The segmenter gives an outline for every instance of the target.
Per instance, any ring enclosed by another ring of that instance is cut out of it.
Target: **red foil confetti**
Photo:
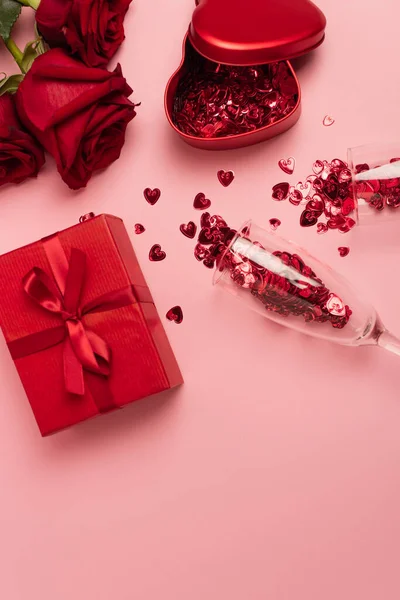
[[[172,321],[178,324],[182,323],[183,319],[183,312],[181,307],[179,306],[175,306],[168,310],[166,314],[166,318],[170,321]]]
[[[276,200],[280,201],[284,200],[288,197],[290,188],[290,184],[287,182],[283,182],[275,185],[272,189],[272,197]]]
[[[278,163],[278,165],[285,174],[291,175],[293,174],[295,167],[295,160],[292,156],[287,159],[280,159]]]
[[[279,226],[281,225],[281,221],[277,218],[271,218],[269,221],[270,226],[273,231],[276,231]]]
[[[164,260],[166,257],[166,252],[162,250],[160,245],[158,244],[154,244],[151,248],[149,252],[149,257],[150,261],[154,262],[158,262]]]
[[[137,223],[134,227],[135,233],[136,234],[138,235],[143,233],[145,231],[145,227],[141,224]]]
[[[285,61],[268,65],[242,66],[233,66],[214,63],[200,56],[194,49],[190,49],[186,58],[187,72],[180,81],[175,96],[172,116],[175,125],[185,134],[203,138],[211,138],[224,137],[246,133],[264,127],[281,120],[294,110],[298,99],[298,90],[296,82]]]
[[[332,116],[328,115],[326,115],[323,120],[323,125],[327,127],[328,127],[332,126],[335,122],[334,118]]]
[[[294,316],[302,316],[307,322],[330,323],[334,328],[341,329],[349,322],[352,311],[338,296],[331,292],[298,255],[277,251],[270,255],[279,259],[282,267],[278,274],[276,267],[273,271],[237,253],[226,251],[238,233],[229,227],[225,221],[218,215],[211,216],[204,212],[198,239],[199,243],[195,247],[195,258],[200,261],[208,268],[216,266],[219,270],[228,269],[231,279],[239,286],[251,293],[255,299],[263,303],[265,309],[285,317]],[[264,249],[260,243],[254,243],[259,249]],[[296,271],[300,277],[292,277]],[[241,235],[247,235],[245,231]]]
[[[146,200],[150,205],[155,205],[156,203],[159,199],[161,195],[161,193],[160,189],[156,188],[152,189],[150,188],[146,188],[143,193]]]
[[[220,183],[225,187],[227,187],[231,184],[235,177],[233,171],[228,171],[220,170],[217,172],[217,176]]]
[[[193,207],[198,210],[205,210],[211,206],[211,202],[210,200],[206,198],[204,193],[198,193],[195,197],[193,204]]]
[[[340,257],[345,257],[349,255],[350,249],[351,248],[342,246],[343,247],[339,247],[338,250]]]
[[[319,234],[325,233],[330,229],[336,229],[343,234],[349,232],[355,224],[355,206],[352,176],[347,164],[339,159],[334,159],[330,162],[323,160],[316,160],[313,165],[311,174],[306,177],[305,181],[299,182],[293,187],[287,182],[276,184],[272,189],[272,198],[279,201],[288,199],[291,204],[304,207],[300,216],[300,226],[305,227],[316,227]]]
[[[190,221],[186,224],[181,224],[179,228],[182,234],[187,237],[191,239],[195,237],[197,231],[197,227],[193,221]]]

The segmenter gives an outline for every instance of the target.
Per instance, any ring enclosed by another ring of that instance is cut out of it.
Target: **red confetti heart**
[[[317,223],[318,219],[318,218],[312,211],[308,210],[304,210],[300,217],[300,225],[303,227],[309,227],[313,226]]]
[[[195,258],[199,261],[203,261],[204,259],[209,257],[210,253],[209,249],[200,243],[197,243],[194,250],[194,254]]]
[[[323,234],[327,232],[328,230],[328,226],[326,224],[322,223],[318,223],[317,226],[317,233],[319,234]]]
[[[145,227],[141,224],[138,223],[134,225],[135,230],[135,234],[139,234],[138,235],[144,232],[145,231]]]
[[[203,265],[210,269],[213,269],[215,265],[215,260],[211,258],[207,258],[203,260]]]
[[[270,226],[273,231],[276,231],[279,226],[281,225],[281,221],[277,218],[273,218],[269,220],[269,222]]]
[[[289,197],[289,202],[294,205],[297,206],[302,202],[303,198],[302,193],[291,185]]]
[[[311,191],[312,186],[311,182],[306,180],[304,183],[300,182],[296,185],[296,190],[298,190],[302,195],[303,199],[306,199],[309,195]]]
[[[159,199],[161,195],[161,193],[160,189],[156,188],[152,189],[150,188],[146,188],[143,193],[146,200],[152,206],[156,204],[156,203]]]
[[[281,169],[284,172],[289,175],[292,175],[294,171],[295,165],[295,160],[292,156],[287,159],[283,159],[279,160],[278,165]]]
[[[341,257],[346,257],[349,253],[350,252],[350,248],[348,247],[339,247],[338,250]]]
[[[165,251],[161,250],[161,246],[158,244],[154,244],[150,250],[149,255],[150,262],[151,261],[156,262],[164,260],[166,258],[166,254]]]
[[[272,197],[276,200],[281,201],[286,199],[289,193],[290,186],[288,182],[283,182],[275,185],[272,189]]]
[[[183,312],[181,307],[179,306],[175,306],[168,310],[166,314],[166,318],[170,321],[172,321],[178,324],[182,323],[183,319]]]
[[[195,197],[193,204],[193,207],[198,210],[204,210],[210,207],[211,206],[211,202],[210,200],[206,198],[204,193],[198,193]]]
[[[191,239],[195,237],[197,229],[197,227],[193,221],[190,221],[186,224],[181,224],[179,228],[182,234]]]
[[[323,125],[327,127],[328,127],[334,124],[335,122],[335,121],[332,116],[328,115],[326,115],[323,120]]]
[[[324,211],[325,204],[321,197],[317,194],[316,194],[311,198],[313,199],[309,200],[306,206],[306,209],[311,211],[317,213],[317,216],[320,216]]]
[[[218,170],[217,175],[219,181],[224,187],[228,187],[232,182],[234,179],[234,173],[231,171]]]

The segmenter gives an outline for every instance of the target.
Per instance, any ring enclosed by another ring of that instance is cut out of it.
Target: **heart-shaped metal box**
[[[237,148],[263,141],[284,132],[296,123],[300,115],[301,95],[299,83],[290,60],[309,52],[321,44],[324,40],[326,20],[322,12],[309,0],[196,0],[197,5],[194,11],[189,29],[184,40],[182,62],[167,84],[165,95],[165,108],[167,117],[172,127],[187,143],[200,148],[212,150]],[[249,76],[257,79],[260,75],[264,84],[268,82],[267,96],[263,96],[260,111],[251,101],[251,95],[257,92],[257,81],[249,87]],[[231,94],[225,106],[224,99],[233,79],[236,97],[232,100]],[[204,79],[212,77],[212,98],[204,87]],[[202,88],[189,89],[198,77],[202,78]],[[223,83],[220,95],[217,89],[222,77],[228,78]],[[245,83],[240,91],[240,80]],[[238,67],[233,70],[223,66]]]

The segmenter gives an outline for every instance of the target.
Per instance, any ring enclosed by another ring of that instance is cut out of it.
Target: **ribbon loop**
[[[98,302],[94,303],[94,307],[89,306],[83,309],[80,305],[86,272],[86,255],[82,251],[72,248],[68,272],[65,284],[65,291],[63,295],[54,279],[48,276],[42,269],[35,267],[23,278],[23,286],[25,291],[31,299],[45,310],[60,316],[64,323],[66,333],[63,356],[65,385],[68,392],[79,395],[83,395],[85,391],[83,372],[84,369],[101,376],[108,377],[110,371],[111,351],[107,343],[95,333],[86,329],[81,319],[81,315],[117,307],[122,304],[113,300],[113,295],[104,298],[104,308]],[[127,293],[124,294],[125,306],[127,303]]]

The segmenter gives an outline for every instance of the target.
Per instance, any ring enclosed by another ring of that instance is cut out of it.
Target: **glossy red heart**
[[[204,193],[198,193],[195,197],[193,204],[193,207],[198,210],[205,210],[211,206],[211,202],[210,200],[206,198]]]
[[[279,160],[278,165],[281,169],[284,172],[289,175],[293,174],[295,166],[295,160],[292,156],[287,159],[283,159]]]
[[[296,190],[298,190],[302,195],[303,199],[306,199],[309,195],[311,191],[312,186],[311,182],[307,180],[303,182],[299,182],[296,186]]]
[[[164,260],[166,257],[166,252],[162,250],[160,245],[158,244],[154,244],[151,248],[149,253],[149,257],[150,261],[156,262]]]
[[[335,122],[334,118],[332,116],[328,115],[326,115],[323,120],[323,125],[327,127],[328,127],[334,124]]]
[[[178,324],[182,323],[183,319],[183,312],[181,307],[179,306],[175,306],[168,310],[166,314],[166,318],[171,321],[176,322],[174,323]]]
[[[286,199],[289,193],[290,186],[288,182],[283,182],[277,184],[273,186],[272,191],[272,197],[276,200],[281,201]]]
[[[234,179],[234,173],[231,171],[218,170],[217,175],[219,181],[224,187],[228,187],[232,182]]]
[[[341,257],[346,257],[349,253],[350,252],[350,248],[348,247],[339,247],[338,250]]]
[[[316,194],[315,193],[311,200],[307,203],[306,208],[306,209],[311,211],[315,213],[319,216],[323,213],[325,205],[324,202],[320,196]]]
[[[197,231],[197,227],[193,221],[190,221],[186,224],[181,224],[180,226],[180,230],[182,234],[191,239],[195,237]]]
[[[144,232],[145,231],[145,227],[142,224],[138,223],[134,225],[135,230],[135,234],[140,234]]]
[[[289,2],[280,0],[245,0],[201,0],[194,11],[188,37],[199,52],[216,62],[224,62],[235,65],[246,64],[264,64],[297,56],[309,51],[320,44],[324,38],[325,18],[321,11],[309,0],[290,0]]]
[[[146,188],[143,193],[146,200],[150,205],[154,205],[159,199],[161,195],[161,193],[160,189],[156,188],[152,189],[150,188]]]
[[[273,231],[276,231],[279,226],[281,225],[281,221],[277,218],[271,218],[269,221],[270,226]]]
[[[303,197],[300,191],[298,190],[293,186],[290,189],[289,198],[289,202],[294,205],[297,206],[302,202],[303,198]]]
[[[194,255],[196,259],[196,260],[201,261],[210,256],[210,250],[200,243],[197,243],[194,250]]]
[[[308,210],[304,210],[300,218],[300,225],[303,227],[310,227],[316,224],[318,220],[317,216],[313,212]]]

